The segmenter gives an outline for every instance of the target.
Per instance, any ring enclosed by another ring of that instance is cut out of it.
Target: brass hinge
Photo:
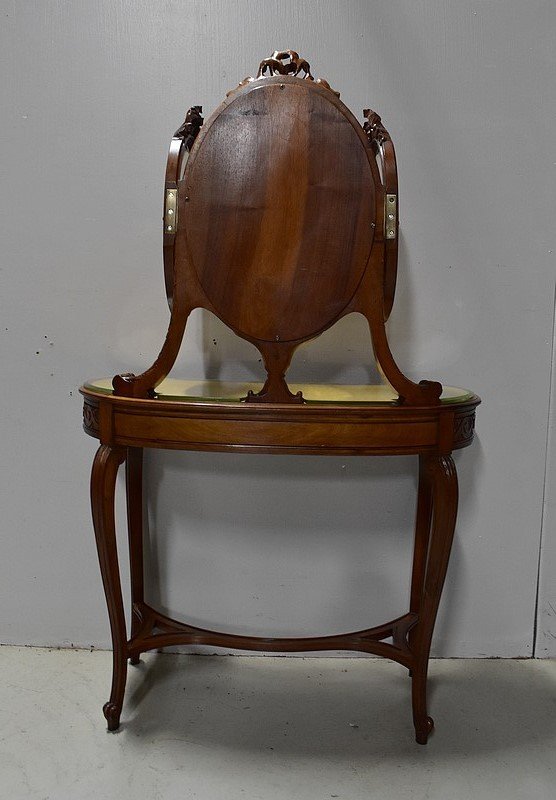
[[[177,227],[177,189],[166,189],[165,195],[164,218],[164,232],[168,234],[175,234]]]
[[[385,238],[389,240],[397,238],[397,198],[396,194],[386,194],[385,211]]]

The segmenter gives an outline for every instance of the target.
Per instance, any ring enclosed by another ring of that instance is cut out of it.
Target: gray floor
[[[431,663],[431,709],[437,729],[426,748],[414,744],[410,712],[410,682],[404,669],[392,663],[374,659],[222,657],[147,655],[139,667],[130,667],[121,731],[107,734],[100,711],[109,687],[110,653],[6,647],[0,649],[1,681],[0,797],[8,799],[27,798],[65,800],[123,798],[229,800],[324,798],[403,800],[408,798],[453,800],[491,798],[539,800],[556,797],[556,661],[444,660]]]

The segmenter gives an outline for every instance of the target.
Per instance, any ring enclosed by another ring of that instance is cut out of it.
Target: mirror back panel
[[[364,275],[372,247],[375,228],[375,186],[370,152],[361,126],[334,93],[320,85],[288,76],[259,81],[233,92],[201,130],[192,148],[180,186],[180,198],[184,198],[179,252],[187,259],[212,310],[239,335],[256,342],[292,342],[310,339],[335,322],[349,306]]]

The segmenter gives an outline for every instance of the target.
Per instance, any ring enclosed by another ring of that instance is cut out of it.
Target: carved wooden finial
[[[363,114],[366,119],[363,127],[370,143],[375,141],[380,145],[386,140],[390,138],[382,123],[380,115],[371,109],[364,109]]]
[[[174,138],[179,138],[183,139],[184,145],[188,150],[193,143],[203,123],[202,110],[202,106],[193,106],[187,111],[184,122],[182,124],[174,134]]]

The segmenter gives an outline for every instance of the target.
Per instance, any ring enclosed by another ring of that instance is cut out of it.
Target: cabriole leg
[[[430,532],[432,509],[432,486],[430,472],[427,465],[426,456],[420,455],[419,460],[419,475],[417,509],[416,513],[415,536],[410,602],[410,612],[418,613],[421,604]]]
[[[427,712],[427,673],[432,635],[445,578],[454,534],[457,511],[458,495],[457,473],[451,456],[420,456],[420,492],[418,504],[416,535],[416,545],[411,597],[411,610],[418,613],[418,621],[410,635],[410,646],[414,654],[412,677],[412,694],[413,716],[417,743],[426,744],[429,734],[433,728],[433,721]]]
[[[118,729],[125,687],[127,666],[126,661],[127,653],[126,629],[119,570],[115,530],[115,519],[114,506],[116,478],[119,465],[124,461],[126,453],[124,448],[101,445],[96,454],[93,464],[91,479],[91,501],[93,521],[100,567],[110,622],[113,652],[113,668],[110,698],[103,708],[103,712],[108,724],[108,729],[112,731]]]
[[[131,637],[136,636],[141,625],[141,618],[138,613],[138,609],[144,601],[143,535],[143,448],[128,447],[126,458],[126,492],[130,571],[131,595]],[[130,658],[130,663],[136,665],[140,660],[139,653]]]

